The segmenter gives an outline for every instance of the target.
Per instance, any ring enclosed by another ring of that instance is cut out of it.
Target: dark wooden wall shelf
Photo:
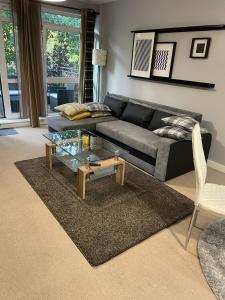
[[[175,84],[187,86],[194,87],[202,88],[207,89],[211,89],[215,88],[215,84],[213,83],[200,82],[185,80],[176,79],[159,77],[153,77],[153,76],[150,78],[139,77],[139,76],[128,75],[129,78],[131,78],[143,80],[161,82],[171,84]]]
[[[165,28],[161,28],[145,30],[135,30],[130,32],[135,33],[143,33],[147,32],[164,33],[168,33],[177,32],[177,33],[181,32],[185,32],[204,31],[212,31],[225,30],[225,26],[224,24],[220,24],[218,25],[212,25],[194,26],[183,27]]]

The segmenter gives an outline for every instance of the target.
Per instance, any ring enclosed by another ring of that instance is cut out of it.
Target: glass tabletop
[[[44,138],[45,137],[61,149],[61,156],[66,156],[65,153],[67,153],[74,162],[78,161],[80,166],[83,163],[91,162],[95,162],[111,158],[115,156],[120,156],[129,152],[108,141],[87,130],[67,130],[69,131],[56,132],[44,134]]]

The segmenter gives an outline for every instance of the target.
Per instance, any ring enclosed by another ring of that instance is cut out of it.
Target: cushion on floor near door
[[[148,130],[127,122],[120,120],[111,121],[104,123],[100,123],[96,125],[96,130],[101,133],[133,148],[154,158],[156,158],[159,144],[162,139],[166,139],[158,136]]]

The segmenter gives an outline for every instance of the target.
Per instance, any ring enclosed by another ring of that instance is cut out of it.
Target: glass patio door
[[[12,117],[19,117],[19,107],[20,93],[18,85],[18,81],[17,64],[16,50],[13,25],[11,22],[3,22],[2,25],[3,34],[4,42],[5,57],[7,73],[7,86],[9,94],[8,109],[8,114]]]
[[[4,118],[5,116],[4,107],[3,96],[2,89],[1,80],[0,82],[0,118]]]
[[[12,20],[12,14],[11,10],[4,9],[0,9],[0,63],[1,87],[0,112],[3,106],[4,114],[0,113],[0,117],[2,115],[7,118],[20,118],[19,110],[20,92],[18,86],[17,56],[17,47],[16,47],[14,30]]]
[[[79,97],[79,78],[80,56],[80,36],[79,19],[76,17],[49,13],[45,13],[45,18],[47,14],[48,20],[50,15],[51,24],[45,24],[43,29],[44,47],[44,65],[47,87],[46,85],[47,99],[48,113],[53,112],[55,106],[71,102],[78,101]]]

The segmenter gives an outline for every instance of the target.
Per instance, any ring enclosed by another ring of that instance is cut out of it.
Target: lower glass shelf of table
[[[75,173],[77,173],[78,179],[78,194],[83,200],[85,197],[85,184],[87,181],[91,181],[114,174],[116,175],[116,181],[120,184],[124,184],[125,161],[119,156],[127,154],[127,151],[109,142],[93,133],[86,130],[72,130],[63,132],[49,133],[44,135],[49,141],[46,145],[46,159],[49,169],[52,169],[53,165],[53,157],[60,161]]]

